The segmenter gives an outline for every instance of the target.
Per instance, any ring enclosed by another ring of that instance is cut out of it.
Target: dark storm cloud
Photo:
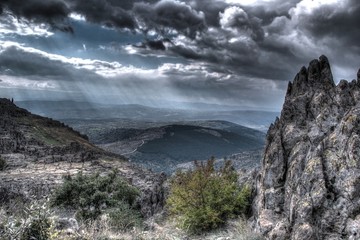
[[[166,50],[166,48],[164,44],[163,40],[146,40],[146,41],[141,44],[141,45],[135,47],[144,48],[148,48],[152,50],[162,50],[162,51]]]
[[[130,1],[111,1],[101,0],[103,1],[95,0],[89,0],[85,1],[77,0],[66,0],[70,6],[73,11],[84,16],[88,21],[99,24],[104,25],[108,27],[121,28],[136,29],[136,22],[133,15],[122,7],[123,6],[127,8],[130,7],[131,3]]]
[[[0,15],[7,11],[16,16],[25,18],[32,21],[49,23],[57,29],[68,32],[72,32],[67,23],[66,19],[71,12],[75,12],[84,16],[85,16],[88,21],[114,28],[125,28],[133,30],[136,28],[136,22],[133,15],[130,10],[131,10],[135,1],[100,0],[102,1],[92,0],[85,1],[83,0],[25,0],[27,1],[19,0],[1,0],[0,5]]]
[[[212,1],[210,5],[208,1],[198,0],[196,1],[192,0],[188,0],[184,2],[186,2],[191,6],[197,11],[201,11],[204,12],[205,16],[206,24],[209,26],[219,27],[220,26],[219,21],[219,13],[224,11],[229,5],[227,3],[220,1]]]
[[[122,1],[116,0],[106,0],[107,2],[113,6],[120,7],[126,10],[131,10],[133,7],[135,3],[140,2],[146,2],[152,4],[157,2],[160,0],[120,0]]]
[[[47,1],[39,0],[30,0],[26,1],[20,0],[2,0],[0,3],[0,10],[1,8],[0,14],[4,13],[4,11],[9,11],[18,17],[23,17],[29,20],[37,22],[44,22],[49,23],[53,25],[56,25],[64,20],[70,12],[70,10],[67,5],[63,1],[59,0],[45,0]]]
[[[188,5],[184,3],[174,0],[161,0],[155,4],[151,4],[142,2],[136,3],[134,5],[134,11],[139,19],[140,19],[145,26],[145,30],[149,30],[153,29],[162,32],[166,33],[166,29],[174,29],[181,33],[191,37],[195,37],[196,32],[205,29],[205,22],[203,13],[197,11],[193,9]]]
[[[335,38],[342,42],[344,44],[349,45],[347,44],[356,45],[359,49],[360,30],[359,32],[360,16],[360,1],[356,0],[351,0],[348,5],[344,8],[342,8],[337,5],[328,5],[318,9],[314,11],[311,15],[305,14],[301,16],[302,21],[301,24],[305,29],[309,31],[311,35],[317,38],[322,38],[326,37]]]
[[[267,29],[268,35],[265,42],[260,44],[260,48],[270,56],[277,56],[284,63],[290,63],[294,66],[306,65],[310,58],[315,58],[319,55],[323,54],[327,55],[333,64],[333,70],[339,74],[342,78],[347,78],[352,79],[352,74],[351,69],[357,69],[360,65],[359,57],[360,51],[358,24],[360,21],[360,2],[356,0],[332,1],[322,3],[318,1],[305,1],[303,0],[294,8],[289,11],[291,18],[279,17],[272,22]],[[294,69],[290,65],[287,69]]]
[[[2,0],[0,4],[0,15],[6,10],[18,17],[23,17],[30,20],[49,23],[64,31],[71,31],[68,27],[63,29],[59,27],[60,23],[66,23],[65,18],[72,12],[83,15],[88,21],[110,27],[123,29],[126,28],[132,30],[138,29],[137,20],[141,20],[146,25],[145,28],[151,28],[157,30],[162,30],[165,28],[171,28],[188,35],[193,35],[196,31],[205,28],[205,22],[202,15],[187,5],[178,1],[164,0],[163,1],[151,0],[144,1],[140,0],[130,0],[126,1],[110,0],[90,0],[86,1],[80,0],[29,0],[25,1],[19,0]]]
[[[306,65],[309,59],[316,58],[322,54],[328,55],[330,59],[337,60],[337,67],[358,68],[360,63],[356,57],[360,52],[358,23],[360,22],[360,1],[351,0],[335,4],[320,4],[316,1],[292,0],[294,1],[273,1],[265,5],[243,6],[237,5],[237,10],[229,11],[229,7],[222,6],[217,9],[224,8],[217,17],[219,26],[211,31],[202,33],[202,37],[190,42],[185,42],[181,45],[169,49],[186,58],[203,61],[227,68],[230,71],[243,76],[251,76],[269,79],[290,80],[294,74],[302,65]],[[226,13],[230,13],[227,18],[221,19]],[[249,36],[252,40],[244,39]],[[208,11],[203,10],[206,16]],[[213,19],[217,18],[215,13]]]
[[[264,5],[250,6],[244,6],[243,8],[250,14],[261,19],[262,23],[262,25],[267,25],[271,23],[276,17],[279,17],[284,16],[288,18],[291,18],[289,11],[291,8],[295,7],[297,3],[301,2],[301,0],[289,0],[285,1],[281,0],[277,0],[269,3],[264,3]]]

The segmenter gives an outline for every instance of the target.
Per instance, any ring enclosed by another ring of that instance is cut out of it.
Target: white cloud
[[[249,24],[249,19],[247,14],[242,8],[235,6],[231,6],[233,7],[226,8],[224,12],[222,14],[221,12],[219,13],[220,19],[220,23],[221,27],[225,29],[230,28],[230,29],[238,26],[239,25],[245,25]]]
[[[295,8],[293,8],[290,10],[290,14],[293,16],[297,16],[303,14],[310,14],[316,9],[318,9],[327,5],[336,5],[338,9],[339,8],[346,6],[348,0],[303,0],[297,4]]]
[[[3,88],[16,88],[34,90],[55,90],[59,88],[58,84],[54,81],[50,81],[49,79],[44,80],[46,81],[34,80],[29,80],[28,78],[24,77],[13,76],[5,75],[0,75],[1,82],[0,83],[0,87]]]
[[[25,36],[29,35],[38,36],[49,37],[53,35],[54,33],[50,31],[49,30],[49,26],[46,24],[35,24],[23,19],[17,18],[15,16],[8,14],[2,14],[4,15],[0,15],[0,37],[4,35],[15,34]]]
[[[83,15],[76,13],[74,13],[74,12],[69,15],[70,18],[75,20],[78,21],[86,21],[86,19]]]

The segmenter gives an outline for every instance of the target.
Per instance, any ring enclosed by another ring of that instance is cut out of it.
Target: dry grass
[[[154,220],[150,225],[151,230],[145,231],[136,231],[136,228],[134,231],[123,236],[122,239],[127,240],[144,240],[148,239],[155,240],[216,240],[262,240],[262,238],[257,234],[251,231],[245,220],[237,219],[229,221],[227,225],[224,228],[209,232],[199,235],[191,235],[185,232],[181,229],[177,227],[175,221],[171,220],[166,221],[162,223],[157,223]]]
[[[111,227],[110,221],[104,216],[95,221],[79,222],[79,227],[76,229],[65,229],[57,232],[59,233],[55,239],[64,240],[262,240],[263,238],[251,231],[246,221],[239,219],[230,220],[224,228],[198,235],[190,235],[183,230],[177,227],[174,219],[163,220],[165,219],[160,215],[148,220],[147,220],[145,229],[134,228],[125,232],[120,232]],[[0,207],[0,222],[5,220],[2,216],[9,212]],[[55,220],[58,216],[53,216]]]

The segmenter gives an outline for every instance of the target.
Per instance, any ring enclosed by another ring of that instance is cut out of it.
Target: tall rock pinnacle
[[[306,93],[310,89],[316,90],[315,88],[326,90],[332,90],[335,86],[329,62],[326,56],[322,55],[318,60],[316,59],[311,61],[308,68],[302,67],[300,71],[296,76],[293,83],[289,83],[291,90],[289,94],[294,95],[298,95]]]
[[[329,62],[325,56],[321,56],[318,60],[311,61],[308,68],[302,67],[293,82],[289,84],[281,115],[270,128],[267,135],[267,142],[262,164],[262,168],[257,183],[257,193],[253,207],[255,228],[264,234],[270,239],[357,239],[360,235],[360,107],[360,70],[356,80],[350,83],[344,80],[336,86],[333,79]]]

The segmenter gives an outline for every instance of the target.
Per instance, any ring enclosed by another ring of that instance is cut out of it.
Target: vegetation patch
[[[214,165],[215,160],[213,158],[205,163],[201,163],[195,162],[195,169],[184,172],[178,171],[171,180],[170,190],[170,194],[167,201],[167,205],[171,214],[177,216],[179,224],[182,228],[188,230],[193,233],[198,233],[217,228],[223,225],[227,219],[232,218],[247,213],[250,203],[250,197],[251,193],[250,188],[246,186],[240,189],[237,182],[238,176],[230,161],[226,161],[223,167],[216,171]]]
[[[132,229],[135,227],[140,227],[142,224],[142,217],[139,211],[133,208],[128,204],[124,202],[120,202],[116,207],[116,208],[109,209],[108,213],[110,226],[111,225],[112,226],[114,230],[121,231]]]
[[[104,214],[108,214],[111,222],[118,228],[123,228],[133,227],[141,221],[141,215],[138,208],[135,207],[135,201],[139,194],[139,190],[134,187],[129,185],[125,180],[118,176],[116,171],[114,171],[102,177],[99,173],[90,175],[85,175],[81,172],[74,177],[67,175],[64,179],[64,183],[54,193],[51,201],[53,206],[61,206],[75,208],[77,211],[76,215],[78,219],[85,220],[93,220]],[[125,221],[124,224],[120,221]],[[127,220],[130,223],[125,223]]]
[[[45,128],[38,127],[33,129],[34,133],[34,135],[37,139],[38,140],[48,145],[60,146],[62,143],[56,139],[52,136],[52,132],[51,134],[49,130],[48,132]]]

